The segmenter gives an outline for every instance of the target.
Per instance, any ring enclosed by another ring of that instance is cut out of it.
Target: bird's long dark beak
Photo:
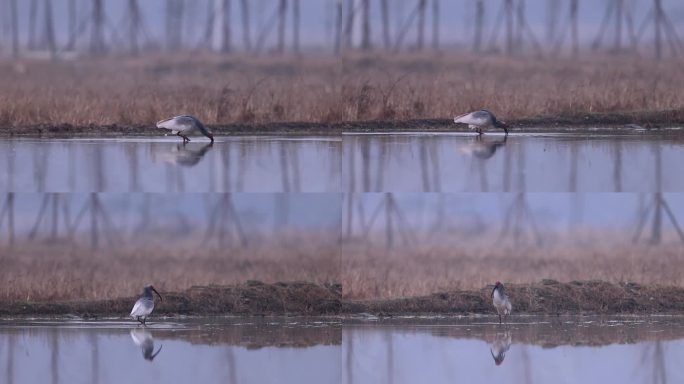
[[[157,294],[161,301],[163,301],[163,298],[162,297],[157,290],[153,287],[150,288]]]

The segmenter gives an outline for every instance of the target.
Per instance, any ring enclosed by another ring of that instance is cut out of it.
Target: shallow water
[[[222,137],[212,146],[199,138],[184,146],[173,138],[66,139],[9,139],[0,144],[0,190],[8,192],[426,192],[684,192],[684,178],[674,177],[684,161],[684,135],[643,133],[623,135],[607,135],[596,132],[583,131],[575,133],[526,135],[522,134],[501,135],[489,134],[479,137],[461,133],[345,134],[338,136],[285,137],[279,136],[254,136]]]
[[[336,323],[297,319],[275,320],[232,319],[195,319],[178,322],[155,322],[144,328],[127,322],[113,321],[0,321],[0,383],[147,383],[339,383],[341,375],[340,367],[341,329]]]
[[[451,383],[455,382],[480,383],[648,383],[683,382],[684,368],[680,364],[684,354],[684,321],[661,318],[625,318],[535,319],[516,318],[506,326],[500,326],[490,319],[479,320],[403,321],[391,323],[362,322],[345,326],[343,337],[343,383]]]
[[[340,166],[341,138],[329,137],[258,137],[244,136],[218,138],[213,145],[199,139],[182,146],[176,139],[161,138],[157,139],[133,138],[109,139],[19,139],[0,142],[0,188],[9,192],[332,192],[340,190]]]
[[[507,136],[492,134],[479,137],[461,134],[382,134],[344,135],[343,185],[348,192],[547,192],[665,192],[684,191],[684,179],[672,176],[678,174],[678,164],[684,163],[684,139],[651,134],[605,135],[587,133],[577,134],[511,135]]]
[[[69,383],[171,382],[236,383],[397,383],[421,382],[440,383],[454,382],[487,383],[493,382],[630,383],[683,382],[684,368],[679,363],[684,356],[684,318],[663,316],[647,317],[537,317],[515,316],[505,325],[499,325],[494,317],[441,317],[380,319],[369,316],[340,321],[291,318],[201,318],[178,320],[156,319],[146,328],[122,321],[40,320],[0,320],[0,379],[4,383],[42,382]]]

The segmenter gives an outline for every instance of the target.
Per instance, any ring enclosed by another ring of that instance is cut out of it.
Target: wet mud
[[[338,135],[343,133],[422,131],[429,132],[471,132],[465,125],[455,125],[450,118],[444,119],[431,119],[381,120],[342,122],[322,122],[318,123],[298,122],[236,123],[220,125],[209,125],[214,134],[219,136],[240,135],[282,134],[293,135]],[[670,110],[583,114],[556,116],[544,116],[513,119],[506,119],[511,132],[576,132],[586,128],[602,127],[601,133],[628,133],[636,130],[661,131],[684,124],[684,110],[674,109]],[[75,125],[65,123],[56,125],[8,126],[0,126],[0,136],[53,137],[109,137],[132,136],[163,136],[163,131],[157,128],[153,124]]]

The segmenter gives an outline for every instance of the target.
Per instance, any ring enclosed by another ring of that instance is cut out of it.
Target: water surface
[[[153,139],[137,138],[101,139],[11,139],[0,143],[0,188],[9,192],[335,192],[340,190],[340,169],[341,137],[293,137],[263,136],[219,137],[213,145],[199,139],[184,145],[173,139],[165,138]]]
[[[133,325],[129,322],[111,321],[0,321],[0,382],[5,383],[256,383],[339,383],[341,375],[340,367],[341,329],[336,322],[296,319],[267,320],[215,318],[168,322],[154,321],[147,327]]]
[[[586,317],[573,319],[555,318],[545,319],[523,318],[514,319],[506,326],[501,326],[492,319],[400,320],[376,322],[361,322],[345,326],[343,338],[343,374],[345,383],[452,383],[456,382],[477,383],[671,383],[684,381],[684,368],[681,364],[684,353],[684,319],[654,318],[602,318]]]
[[[678,164],[684,163],[684,138],[651,134],[607,135],[584,133],[526,135],[512,134],[507,137],[495,134],[478,136],[459,134],[344,134],[343,184],[348,192],[666,192],[684,191],[684,178],[678,177]]]

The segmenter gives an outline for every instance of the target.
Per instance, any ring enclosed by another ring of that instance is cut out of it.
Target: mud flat
[[[520,118],[507,120],[511,132],[528,133],[596,132],[621,134],[643,132],[674,133],[681,132],[684,124],[684,110],[674,109],[658,111],[640,111],[620,113],[602,113]],[[344,132],[355,133],[416,132],[471,132],[466,126],[454,124],[450,118],[430,119],[380,120],[327,122],[316,123],[302,122],[235,123],[209,126],[215,135],[229,136],[234,135],[338,135]],[[165,132],[150,124],[75,125],[66,123],[54,125],[44,124],[24,126],[0,126],[0,137],[82,137],[163,136]]]
[[[478,290],[448,291],[425,296],[382,300],[342,300],[342,288],[340,284],[320,285],[304,282],[266,284],[258,281],[249,281],[240,285],[194,287],[181,292],[162,292],[164,299],[155,310],[156,315],[268,315],[351,316],[359,314],[370,314],[389,317],[394,316],[426,314],[465,315],[483,314],[492,315],[493,311],[490,301],[491,286]],[[649,286],[632,283],[617,284],[598,281],[576,281],[568,283],[560,283],[554,280],[544,280],[533,284],[508,284],[507,290],[514,303],[514,314],[556,316],[564,315],[663,314],[684,314],[684,287]],[[0,302],[0,316],[49,316],[72,315],[83,317],[121,316],[128,313],[136,297],[106,300],[47,302]]]
[[[617,284],[599,281],[576,281],[568,283],[560,283],[554,280],[545,280],[532,284],[507,284],[506,289],[513,302],[514,313],[521,314],[551,315],[574,314],[639,314],[684,313],[684,288],[676,287],[648,286],[631,283]],[[390,316],[412,314],[493,314],[490,295],[493,287],[489,286],[479,290],[469,291],[454,291],[437,293],[425,296],[382,300],[357,300],[343,301],[342,313],[367,313],[384,316]]]
[[[223,314],[246,315],[330,315],[339,313],[341,305],[341,288],[337,285],[320,286],[312,283],[298,282],[267,284],[257,281],[249,281],[243,284],[227,286],[211,286],[193,287],[181,292],[160,292],[165,300],[156,303],[155,314],[160,315],[218,315]],[[0,316],[31,316],[36,315],[45,316],[76,315],[85,318],[107,316],[119,316],[129,313],[137,297],[130,297],[107,300],[49,302],[18,302],[0,303]]]

